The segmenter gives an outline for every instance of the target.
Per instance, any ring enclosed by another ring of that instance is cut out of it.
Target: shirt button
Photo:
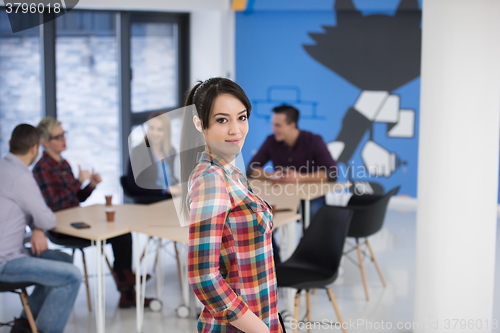
[[[293,158],[289,157],[288,160],[288,162],[292,162],[293,160]]]
[[[63,170],[62,175],[66,175],[66,171],[64,171]]]

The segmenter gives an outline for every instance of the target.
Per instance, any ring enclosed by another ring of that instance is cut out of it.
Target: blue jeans
[[[80,271],[72,263],[71,256],[61,252],[52,250],[45,250],[40,257],[27,256],[0,263],[0,281],[5,282],[20,282],[24,281],[36,283],[34,290],[30,296],[28,302],[36,322],[37,328],[45,333],[62,333],[72,311],[81,282],[82,278]],[[26,318],[24,311],[21,316]]]

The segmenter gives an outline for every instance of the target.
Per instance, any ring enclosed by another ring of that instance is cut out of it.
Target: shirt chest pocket
[[[269,206],[265,201],[261,200],[253,200],[249,198],[245,203],[249,208],[251,210],[252,214],[255,218],[255,225],[256,230],[260,232],[261,234],[265,234],[271,232],[273,227],[271,208]]]

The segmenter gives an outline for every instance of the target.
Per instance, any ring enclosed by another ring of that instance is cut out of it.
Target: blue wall
[[[354,105],[362,90],[316,60],[307,53],[303,46],[316,44],[308,33],[324,33],[323,27],[336,26],[336,14],[333,0],[317,0],[312,2],[303,0],[249,0],[247,12],[237,13],[236,20],[236,80],[247,93],[254,107],[250,120],[250,130],[243,152],[246,162],[255,153],[271,130],[269,118],[272,107],[284,102],[293,103],[301,110],[300,128],[320,134],[327,143],[335,140],[341,129],[343,120],[348,109]],[[415,132],[413,138],[399,138],[387,137],[385,123],[374,123],[372,140],[407,163],[398,168],[388,177],[370,177],[368,180],[382,185],[387,190],[401,184],[401,193],[416,198],[419,101],[419,93],[420,79],[416,78],[389,92],[400,96],[400,109],[411,109],[415,111]],[[393,16],[399,4],[400,0],[358,0],[353,3],[363,16],[378,14]],[[352,171],[364,164],[360,152],[369,137],[365,134],[349,162]],[[352,43],[363,43],[367,41],[353,40]],[[345,173],[347,165],[342,165]]]

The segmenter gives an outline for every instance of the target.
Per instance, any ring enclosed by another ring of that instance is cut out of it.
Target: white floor
[[[369,284],[370,300],[365,300],[358,268],[346,259],[343,263],[343,274],[333,285],[333,290],[339,303],[345,321],[356,325],[350,327],[348,332],[412,332],[411,327],[396,329],[398,323],[411,326],[413,311],[415,245],[415,211],[400,211],[392,209],[388,211],[383,230],[371,238],[371,242],[385,276],[388,286],[383,288],[374,267],[367,262],[367,272]],[[163,266],[165,274],[165,284],[162,297],[163,309],[158,314],[146,309],[143,333],[169,332],[182,333],[196,333],[196,318],[181,319],[176,316],[175,309],[182,302],[172,247],[167,247],[168,253],[164,254]],[[136,333],[135,309],[119,310],[118,305],[119,295],[109,274],[106,280],[106,332],[115,333]],[[339,331],[331,322],[336,323],[335,314],[325,292],[318,289],[311,298],[313,328],[311,332]],[[82,285],[74,310],[65,331],[69,333],[80,333],[95,332],[94,312],[88,313],[84,286]],[[2,293],[0,297],[0,321],[7,321],[20,314],[21,306],[17,295]],[[500,291],[497,285],[495,292],[494,314],[500,313]],[[146,293],[152,297],[155,293],[155,283],[154,278],[148,284]],[[81,268],[81,260],[78,254],[75,259],[75,264]],[[382,320],[386,328],[391,324],[393,329],[382,329]],[[300,332],[306,332],[304,325],[299,325]],[[1,327],[0,333],[9,332],[7,328]],[[496,264],[498,277],[500,265]],[[89,257],[93,254],[92,250],[88,250]],[[90,262],[91,273],[95,270]],[[283,312],[284,301],[280,307]],[[499,328],[492,332],[500,332]]]

